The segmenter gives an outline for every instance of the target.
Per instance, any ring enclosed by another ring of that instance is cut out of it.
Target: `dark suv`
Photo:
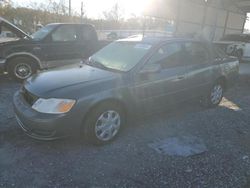
[[[0,17],[0,30],[10,30],[15,34],[15,38],[9,38],[5,40],[4,39],[0,40],[0,72],[7,71],[14,79],[23,80],[29,77],[39,69],[46,69],[70,64],[74,63],[78,63],[83,59],[87,58],[102,47],[108,43],[105,41],[98,41],[97,34],[94,27],[92,25],[84,24],[80,24],[58,23],[50,24],[42,28],[32,35],[30,36],[6,20]]]
[[[95,143],[105,143],[113,139],[125,124],[127,118],[137,113],[143,114],[147,113],[151,113],[160,108],[166,106],[195,98],[200,99],[209,107],[213,107],[219,104],[223,96],[224,91],[234,82],[238,76],[239,63],[237,58],[229,57],[220,51],[215,51],[210,44],[188,39],[168,38],[149,38],[135,37],[114,42],[99,51],[89,58],[84,64],[47,71],[37,74],[28,79],[23,86],[14,96],[14,104],[17,121],[23,130],[30,136],[39,139],[49,140],[75,133],[78,133],[89,140]]]

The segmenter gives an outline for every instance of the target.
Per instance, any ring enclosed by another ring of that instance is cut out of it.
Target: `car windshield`
[[[44,27],[39,30],[33,34],[32,33],[32,38],[35,40],[41,40],[47,36],[55,27],[55,25],[48,25]]]
[[[104,67],[111,69],[125,72],[131,70],[146,54],[149,50],[150,50],[151,46],[150,44],[141,43],[137,42],[118,41],[110,44],[99,51],[89,58],[91,63],[98,62],[98,64]]]

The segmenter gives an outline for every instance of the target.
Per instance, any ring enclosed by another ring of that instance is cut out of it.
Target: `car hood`
[[[11,23],[5,19],[1,17],[0,18],[0,26],[4,26],[5,27],[9,30],[15,34],[19,37],[21,38],[25,37],[30,38],[32,37],[30,36],[22,30],[14,25],[14,24]]]
[[[24,86],[28,91],[37,96],[46,98],[53,97],[74,97],[78,96],[79,92],[82,93],[94,92],[95,91],[104,85],[100,83],[105,83],[109,82],[113,83],[118,80],[120,74],[104,70],[87,65],[83,64],[82,66],[76,65],[67,66],[50,70],[48,71],[41,72],[31,77],[26,81]],[[105,88],[108,89],[107,83]],[[109,84],[110,86],[114,84]]]
[[[30,39],[14,38],[0,38],[0,48],[1,46],[10,45],[17,45],[21,44],[19,45],[30,44],[34,44],[37,42],[35,41]]]

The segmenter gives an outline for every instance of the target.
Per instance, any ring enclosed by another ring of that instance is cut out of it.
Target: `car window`
[[[44,39],[54,28],[55,30],[56,25],[48,25],[44,27],[43,27],[39,30],[33,34],[32,35],[33,40],[37,40],[36,41]]]
[[[75,41],[77,40],[77,36],[75,27],[70,25],[63,25],[65,26],[61,26],[53,33],[52,34],[52,41],[64,41],[62,42],[71,41]]]
[[[207,48],[202,44],[198,42],[188,42],[186,43],[185,44],[186,58],[188,61],[186,62],[193,64],[197,64],[206,63],[209,59],[209,53]]]
[[[91,27],[85,26],[87,27],[83,27],[82,32],[82,37],[84,41],[95,40],[97,39],[95,33],[95,29],[94,31]]]
[[[184,52],[181,43],[170,43],[165,45],[164,45],[158,49],[154,55],[150,58],[147,64],[154,64],[160,63],[162,68],[164,69],[174,67],[181,66],[185,65],[184,58],[183,60]]]

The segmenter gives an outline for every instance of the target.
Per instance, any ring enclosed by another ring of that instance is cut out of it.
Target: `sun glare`
[[[147,3],[148,5],[149,0],[121,0],[117,2],[120,3],[121,8],[124,8],[125,13],[127,16],[131,16],[129,15],[133,14],[137,16],[141,16],[146,8],[147,8]]]
[[[117,3],[121,12],[124,17],[124,18],[128,18],[134,15],[137,16],[141,16],[149,3],[150,0],[85,0],[84,3],[84,8],[86,12],[86,15],[90,17],[94,17],[97,18],[101,16],[104,11],[108,11]],[[77,1],[72,1],[73,7],[76,8],[74,9],[79,11],[79,2]]]

